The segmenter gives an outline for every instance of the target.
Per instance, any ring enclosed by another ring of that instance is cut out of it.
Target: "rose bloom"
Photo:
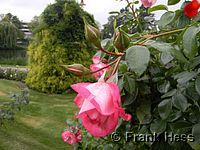
[[[155,4],[157,0],[141,0],[142,3],[145,8],[151,7],[151,6]]]
[[[125,114],[125,112],[123,108],[121,108],[121,103],[120,92],[116,84],[112,83],[100,82],[96,82],[98,83],[80,83],[72,85],[71,86],[78,94],[75,98],[75,100],[74,100],[76,104],[80,110],[79,114],[75,117],[83,119],[82,120],[83,125],[89,133],[96,137],[103,137],[113,132],[115,129],[118,123],[118,118],[120,117],[125,120],[127,121],[131,119],[131,115],[129,114]]]
[[[61,138],[62,136],[63,141],[71,145],[73,144],[77,144],[82,138],[82,134],[81,136],[80,131],[79,129],[77,133],[74,133],[69,131],[65,131],[63,132]]]
[[[200,3],[196,0],[194,0],[192,1],[187,4],[186,5],[184,8],[184,13],[187,17],[191,18],[196,16],[198,12],[199,7],[200,9]]]
[[[93,60],[93,64],[90,65],[90,70],[93,72],[98,70],[102,68],[107,66],[107,64],[105,64],[100,61],[100,57],[99,56],[95,56],[91,59]],[[110,68],[110,66],[97,72],[93,74],[96,80],[97,80],[101,77],[105,70],[107,72]]]

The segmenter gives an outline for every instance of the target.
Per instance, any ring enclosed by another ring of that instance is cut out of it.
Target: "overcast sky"
[[[40,15],[49,3],[54,3],[54,0],[0,0],[0,14],[12,13],[14,15],[18,16],[19,19],[25,21],[25,22],[29,22],[35,15]],[[114,0],[84,0],[86,6],[84,6],[84,9],[90,13],[94,15],[95,19],[102,25],[106,23],[107,22],[107,18],[109,15],[108,13],[111,11],[119,11],[121,8],[126,6],[126,4],[125,2],[121,2]],[[156,4],[166,4],[167,2],[167,0],[157,0]],[[176,9],[177,9],[181,6],[179,4],[169,8],[173,10]],[[158,16],[162,13],[160,12],[156,14]],[[76,0],[79,2],[80,2],[80,0]]]

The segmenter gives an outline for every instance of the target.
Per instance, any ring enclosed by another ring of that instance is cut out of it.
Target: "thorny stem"
[[[136,18],[136,15],[134,9],[134,5],[131,6],[129,0],[126,0],[126,1],[131,9],[132,13],[134,18]]]
[[[145,40],[139,43],[138,44],[138,45],[142,45],[147,41],[151,39],[166,35],[173,33],[179,32],[185,30],[185,28],[181,28],[183,29],[178,29],[170,31],[164,32],[159,34],[149,35],[144,35],[137,37],[140,38],[147,38]]]
[[[129,4],[128,5],[130,8],[132,12],[133,16],[133,18],[135,18],[138,24],[140,31],[142,31],[141,25],[138,18],[138,14],[137,16],[136,13],[134,9],[134,5],[132,4],[131,6],[131,2],[130,4],[129,0],[127,0],[125,1]]]
[[[152,34],[150,35],[146,34],[148,35],[143,35],[136,37],[134,37],[135,39],[140,38],[145,38],[145,40],[141,42],[133,44],[136,45],[142,45],[147,41],[151,39],[166,35],[178,32],[185,30],[185,28],[181,28],[183,29],[178,29],[174,30],[161,33],[157,34]],[[101,47],[102,48],[99,48],[101,51],[109,55],[120,56],[122,56],[126,54],[124,53],[118,53],[110,52],[106,50]],[[104,69],[107,68],[106,66]],[[113,63],[116,61],[112,62]]]
[[[118,61],[118,57],[117,59],[110,63],[106,66],[99,69],[95,71],[91,72],[92,74],[100,71],[114,64]],[[121,56],[120,55],[120,57],[121,57]]]
[[[119,56],[116,60],[117,60],[115,65],[112,71],[111,76],[115,74],[118,68],[120,61],[122,57],[123,56]]]
[[[110,55],[121,56],[125,55],[123,54],[125,53],[118,53],[110,52],[106,50],[101,47],[99,49],[103,52]]]

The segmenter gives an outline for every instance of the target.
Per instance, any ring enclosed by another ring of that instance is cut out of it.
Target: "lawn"
[[[67,94],[67,93],[60,95],[51,95],[45,94],[30,90],[30,103],[22,108],[22,110],[17,112],[15,116],[15,120],[13,121],[6,122],[4,126],[0,127],[0,150],[69,150],[74,148],[66,144],[61,140],[61,134],[66,125],[65,120],[73,117],[75,112],[76,112],[76,108],[73,102],[73,97],[74,99],[75,94]],[[9,93],[14,92],[19,92],[20,90],[18,85],[22,83],[12,81],[4,80],[0,80],[0,102],[9,100]]]

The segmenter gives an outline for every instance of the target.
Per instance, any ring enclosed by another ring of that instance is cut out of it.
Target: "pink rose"
[[[121,103],[120,92],[116,84],[112,83],[100,82],[96,82],[98,83],[81,83],[75,84],[71,86],[78,94],[75,98],[75,100],[74,100],[76,104],[80,110],[79,114],[75,117],[83,119],[82,120],[83,125],[86,129],[86,130],[96,137],[102,137],[107,135],[113,132],[115,129],[118,123],[118,118],[121,117],[125,120],[127,121],[131,119],[131,115],[127,114],[125,114],[125,112],[123,108],[121,108]]]
[[[157,0],[141,0],[142,3],[145,8],[151,7],[151,6],[155,4]]]
[[[77,133],[74,133],[69,131],[65,131],[62,133],[62,137],[63,141],[71,145],[73,144],[77,144],[82,138],[82,134],[81,136],[80,131],[79,129]]]
[[[90,70],[93,72],[98,70],[102,68],[107,66],[107,64],[105,64],[100,61],[100,57],[99,56],[95,56],[91,59],[93,60],[93,64],[90,65]],[[111,68],[109,67],[106,68],[101,70],[93,74],[96,80],[97,80],[101,77],[105,70],[106,71],[107,71]]]

